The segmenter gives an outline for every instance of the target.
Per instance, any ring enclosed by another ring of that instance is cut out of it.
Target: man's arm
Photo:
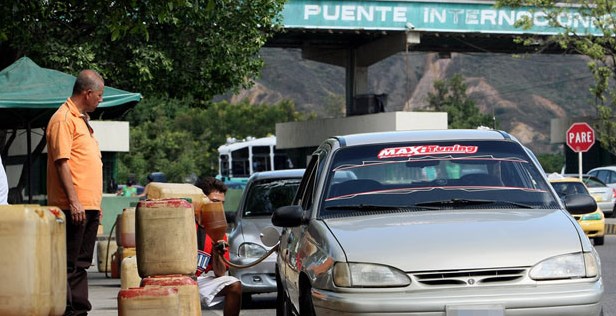
[[[72,220],[74,224],[82,224],[85,220],[85,211],[79,200],[76,192],[74,186],[71,175],[71,170],[67,159],[60,159],[55,161],[55,165],[57,169],[58,173],[59,180],[65,193],[66,193],[69,203],[71,215]]]
[[[212,268],[216,277],[219,277],[225,275],[227,270],[227,267],[223,260],[224,253],[225,252],[220,250],[215,247],[213,247],[212,252]]]

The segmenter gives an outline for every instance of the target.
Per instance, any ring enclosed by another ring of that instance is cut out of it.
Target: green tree
[[[473,129],[482,126],[493,127],[493,119],[488,115],[482,114],[475,104],[475,102],[466,95],[467,86],[464,82],[464,79],[459,73],[447,80],[436,80],[434,83],[434,92],[428,93],[428,108],[435,111],[447,112],[448,116],[448,127],[454,129],[464,129],[468,128]]]
[[[585,0],[577,1],[537,0],[496,0],[497,6],[519,7],[523,5],[532,7],[531,13],[541,10],[544,14],[544,19],[552,27],[559,30],[558,34],[549,37],[544,41],[538,41],[533,37],[518,38],[521,43],[531,43],[544,42],[548,45],[555,45],[566,52],[584,55],[590,58],[588,66],[595,79],[595,84],[589,88],[594,97],[589,103],[597,108],[597,114],[595,128],[598,134],[597,138],[604,148],[616,155],[616,122],[615,118],[616,104],[616,15],[616,2],[611,0],[591,1]],[[591,20],[596,32],[591,33],[588,27],[583,33],[573,28],[578,23],[569,23],[574,20],[579,21]],[[528,29],[533,26],[534,20],[527,16],[518,21],[517,26],[523,29]],[[570,14],[573,7],[575,14]]]
[[[344,117],[346,110],[345,99],[343,95],[331,94],[325,97],[324,110],[325,108],[325,118],[337,118]]]
[[[148,97],[154,95],[167,95],[180,98],[189,95],[207,101],[214,95],[249,86],[253,77],[257,77],[263,64],[259,54],[260,47],[281,27],[280,13],[285,0],[209,0],[203,1],[181,0],[121,0],[117,1],[89,0],[77,1],[33,0],[29,1],[13,1],[0,6],[0,66],[0,70],[23,56],[28,56],[40,65],[74,74],[84,68],[92,68],[101,72],[109,85],[132,91],[137,91]]]
[[[118,170],[118,179],[125,179],[133,173],[144,184],[146,175],[151,172],[160,171],[165,173],[170,182],[183,182],[184,178],[192,174],[199,176],[217,174],[218,146],[225,144],[227,136],[242,139],[249,136],[263,137],[275,134],[275,123],[313,119],[315,114],[306,115],[297,111],[294,104],[288,100],[272,105],[261,104],[253,105],[245,101],[233,105],[225,101],[195,106],[196,100],[189,98],[178,100],[163,98],[151,98],[141,102],[127,117],[131,125],[131,153],[120,154],[120,164]]]
[[[536,156],[542,166],[545,172],[549,174],[555,172],[560,173],[562,168],[565,163],[565,159],[564,154],[561,153],[557,154],[540,154]]]

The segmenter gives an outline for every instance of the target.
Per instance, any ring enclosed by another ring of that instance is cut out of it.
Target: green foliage
[[[448,116],[448,127],[452,129],[474,129],[481,126],[493,127],[493,119],[488,115],[482,114],[476,106],[474,101],[469,98],[466,94],[467,87],[462,76],[459,73],[447,80],[437,80],[433,83],[435,92],[428,93],[428,107],[432,110],[442,112],[447,112]]]
[[[119,155],[118,179],[124,179],[133,173],[143,184],[148,173],[156,171],[163,171],[170,182],[183,182],[186,177],[192,174],[199,176],[216,174],[217,170],[218,146],[225,144],[227,136],[242,139],[249,136],[263,137],[275,134],[275,123],[313,119],[314,115],[305,115],[298,112],[291,101],[283,101],[274,105],[252,105],[245,101],[238,104],[230,104],[226,101],[210,104],[203,104],[190,98],[179,99],[163,98],[151,98],[140,102],[132,112],[126,116],[131,125],[131,133],[130,138],[131,152]]]
[[[331,94],[327,96],[326,95],[324,108],[325,110],[325,118],[337,118],[344,117],[346,112],[345,97],[342,95],[335,94]]]
[[[116,1],[86,0],[80,1],[35,0],[31,1],[14,1],[0,6],[0,65],[1,69],[23,56],[27,56],[42,66],[74,74],[85,68],[92,68],[101,72],[108,85],[127,90],[139,92],[148,97],[155,95],[167,95],[180,98],[190,95],[203,100],[209,100],[212,96],[250,86],[252,79],[258,76],[263,64],[259,54],[260,47],[281,27],[280,13],[285,0],[219,0],[197,1],[188,0],[142,1],[122,0]]]
[[[539,154],[537,157],[544,170],[547,174],[555,172],[560,173],[562,168],[565,163],[565,158],[563,153],[559,153],[557,154]]]
[[[215,95],[231,92],[250,86],[264,65],[259,50],[272,35],[281,29],[281,13],[285,0],[208,0],[204,1],[184,0],[123,0],[113,1],[91,0],[34,0],[30,1],[13,1],[0,6],[0,70],[23,56],[28,56],[41,66],[73,74],[87,67],[99,71],[109,86],[140,93],[146,97],[128,116],[131,123],[131,152],[119,156],[118,179],[125,179],[133,173],[143,184],[146,174],[152,171],[164,171],[170,181],[181,181],[190,174],[212,174],[216,168],[216,147],[225,142],[226,135],[259,137],[274,132],[274,123],[300,118],[292,103],[286,102],[272,106],[251,106],[246,103],[236,105],[206,103]]]
[[[595,85],[589,88],[595,99],[588,101],[597,108],[597,121],[594,127],[598,135],[598,139],[603,147],[616,155],[616,122],[614,113],[616,109],[616,16],[616,2],[611,0],[565,2],[553,0],[496,0],[497,5],[515,7],[523,5],[533,6],[536,10],[540,9],[547,13],[545,18],[549,23],[549,25],[560,29],[559,33],[549,38],[548,42],[557,43],[562,49],[587,56],[592,60],[588,64],[589,68],[595,79]],[[578,33],[568,22],[572,21],[571,17],[563,18],[564,14],[572,7],[566,4],[572,5],[579,14],[580,21],[590,17],[600,36],[596,36],[589,33]],[[533,21],[528,18],[517,24],[524,29],[532,26]]]

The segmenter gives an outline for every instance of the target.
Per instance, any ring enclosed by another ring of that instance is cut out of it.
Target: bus
[[[243,140],[227,139],[227,143],[218,147],[218,171],[217,178],[224,180],[228,187],[233,188],[243,188],[251,175],[255,172],[288,169],[293,169],[293,164],[285,152],[276,149],[276,136],[270,136],[262,138],[247,137]]]

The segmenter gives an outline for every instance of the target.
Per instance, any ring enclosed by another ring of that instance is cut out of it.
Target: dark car
[[[231,219],[231,231],[229,235],[230,253],[230,258],[233,263],[243,265],[251,263],[265,254],[272,247],[267,247],[261,242],[260,235],[265,227],[271,227],[271,215],[276,208],[290,204],[293,199],[305,169],[286,170],[259,172],[252,175],[249,179],[243,192],[237,212]],[[243,269],[230,268],[230,274],[240,279],[242,283],[243,301],[249,301],[252,294],[272,292],[276,292],[275,265],[275,254],[253,267]]]

